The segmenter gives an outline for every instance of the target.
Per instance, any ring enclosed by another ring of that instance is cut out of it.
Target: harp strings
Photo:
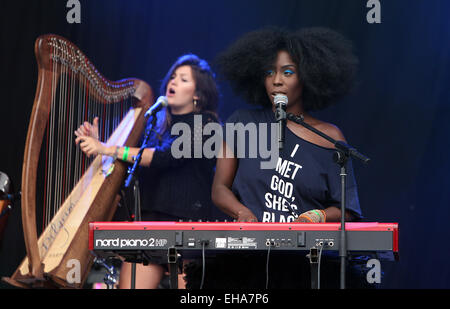
[[[99,84],[98,78],[91,71],[92,67],[83,56],[64,42],[53,39],[52,44],[52,54],[51,58],[52,70],[51,88],[52,92],[48,122],[43,151],[44,155],[43,171],[44,175],[43,203],[43,228],[46,227],[93,161],[94,157],[88,158],[75,144],[75,138],[74,131],[85,121],[92,123],[95,117],[99,117],[98,132],[100,141],[105,142],[118,126],[126,111],[131,108],[132,102],[131,96],[134,90],[131,83],[121,86],[111,85],[105,82],[107,86]]]

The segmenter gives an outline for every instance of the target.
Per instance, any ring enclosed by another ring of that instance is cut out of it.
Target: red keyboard
[[[95,222],[89,224],[89,248],[97,254],[108,253],[124,255],[134,252],[145,252],[151,254],[165,253],[170,249],[175,249],[182,254],[201,250],[216,251],[241,250],[267,250],[270,246],[270,250],[299,251],[308,251],[312,248],[321,248],[325,251],[338,251],[340,244],[340,223],[265,223],[219,222]],[[347,252],[374,252],[387,255],[392,258],[398,259],[398,223],[363,222],[353,223],[348,222],[346,226]]]

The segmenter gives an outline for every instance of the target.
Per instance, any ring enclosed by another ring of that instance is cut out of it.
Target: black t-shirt
[[[210,136],[202,135],[202,127],[208,123],[217,121],[211,115],[190,113],[182,115],[172,115],[172,124],[159,139],[154,131],[150,136],[147,147],[155,149],[150,167],[140,169],[140,184],[142,200],[142,212],[155,212],[182,219],[203,220],[224,220],[230,218],[213,205],[211,198],[211,189],[216,159],[203,157],[195,159],[193,154],[189,157],[174,158],[171,147],[176,139],[183,135],[172,135],[171,130],[174,125],[181,124],[190,130],[190,136],[191,150],[194,151],[194,142],[201,142]],[[158,115],[158,120],[164,118],[160,111]]]
[[[230,145],[227,139],[228,146],[233,149],[238,159],[238,167],[231,190],[243,204],[250,209],[261,222],[294,222],[295,217],[306,211],[314,209],[324,209],[331,206],[340,207],[341,195],[341,187],[340,166],[333,161],[334,150],[316,145],[300,138],[286,127],[284,147],[276,158],[276,167],[270,169],[262,168],[262,163],[270,160],[262,155],[261,146],[266,146],[266,150],[270,149],[271,141],[277,137],[270,131],[271,124],[276,123],[273,111],[269,109],[262,109],[258,110],[239,110],[232,114],[226,122],[225,129],[229,124],[241,123],[245,126],[252,123],[256,124],[257,135],[252,137],[247,134],[235,134],[236,143]],[[346,191],[346,209],[351,211],[358,217],[362,217],[351,159],[347,164],[348,172]],[[251,144],[257,148],[257,156],[249,159],[250,149],[240,152],[245,153],[245,157],[239,157],[237,147]],[[277,142],[271,146],[279,147]],[[263,134],[262,130],[266,130],[267,135]]]

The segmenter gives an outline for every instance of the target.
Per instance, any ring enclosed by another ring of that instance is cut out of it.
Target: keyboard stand
[[[311,281],[311,289],[318,289],[320,288],[318,278],[318,249],[314,247],[310,249],[310,253],[306,256],[309,259],[310,263],[310,267],[311,273],[310,271]]]
[[[169,276],[170,288],[173,289],[178,289],[178,268],[179,261],[178,254],[176,248],[172,247],[168,249],[168,255],[167,253],[168,260]]]

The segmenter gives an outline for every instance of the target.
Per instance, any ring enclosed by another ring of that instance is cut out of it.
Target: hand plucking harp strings
[[[105,151],[105,146],[99,139],[98,121],[99,121],[98,117],[95,117],[92,124],[85,122],[74,132],[77,137],[75,143],[80,145],[80,149],[89,157],[98,155],[99,154],[103,154]]]
[[[89,136],[98,139],[99,137],[99,132],[98,128],[99,118],[95,117],[92,124],[86,121],[75,131],[75,135],[78,136]]]

